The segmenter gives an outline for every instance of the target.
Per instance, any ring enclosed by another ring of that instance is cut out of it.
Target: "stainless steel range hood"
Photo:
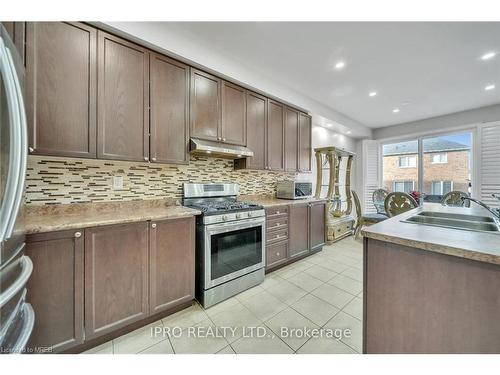
[[[195,138],[190,138],[190,150],[191,154],[200,155],[206,155],[215,156],[232,159],[237,159],[241,158],[252,157],[255,153],[246,147],[242,146],[223,144],[218,142],[212,141],[203,140]]]

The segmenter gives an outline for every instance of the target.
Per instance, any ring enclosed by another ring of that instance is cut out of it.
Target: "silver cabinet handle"
[[[158,159],[155,157],[154,157],[150,160],[155,161]]]
[[[74,237],[76,238],[80,238],[82,235],[82,233],[78,231],[79,232],[75,232]]]
[[[156,223],[152,223],[151,226],[153,229],[157,227],[157,224]]]
[[[148,157],[145,156],[144,159],[146,161],[150,160],[148,158]]]
[[[222,138],[222,141],[225,142],[226,140],[226,138]]]
[[[29,152],[32,153],[34,152],[34,148],[33,147],[29,147]]]
[[[278,223],[276,223],[276,226],[279,227],[281,225],[278,221]]]

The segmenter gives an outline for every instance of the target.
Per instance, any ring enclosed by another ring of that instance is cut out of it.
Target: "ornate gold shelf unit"
[[[353,225],[354,221],[351,215],[352,210],[351,179],[352,162],[355,154],[335,147],[323,147],[314,149],[315,153],[317,174],[315,197],[327,200],[326,209],[327,243],[332,243],[353,233]],[[325,196],[323,189],[326,185],[323,182],[323,170],[329,170],[328,183],[328,189]],[[342,179],[345,183],[340,183]]]

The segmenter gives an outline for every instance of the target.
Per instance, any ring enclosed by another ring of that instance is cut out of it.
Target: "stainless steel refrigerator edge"
[[[35,316],[32,307],[25,302],[26,294],[26,285],[31,274],[33,267],[31,260],[24,255],[25,239],[22,210],[24,203],[24,195],[27,155],[27,134],[26,117],[24,103],[24,65],[6,30],[0,24],[0,209],[0,353],[23,353],[33,328]]]

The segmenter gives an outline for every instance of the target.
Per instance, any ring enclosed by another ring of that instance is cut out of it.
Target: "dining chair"
[[[374,191],[372,195],[372,199],[375,207],[377,211],[377,213],[381,214],[385,214],[385,209],[384,205],[385,199],[389,193],[389,191],[385,189],[381,188],[379,188]]]
[[[354,190],[351,190],[352,195],[354,202],[356,210],[357,220],[354,232],[356,238],[358,238],[361,228],[365,225],[370,225],[375,224],[389,218],[385,215],[380,213],[374,213],[362,214],[360,201],[357,194]]]
[[[470,201],[468,200],[464,200],[461,198],[470,196],[466,193],[461,191],[452,191],[447,193],[441,198],[441,203],[443,206],[464,207],[470,207]]]
[[[410,210],[414,208],[418,207],[418,204],[412,196],[406,193],[402,192],[393,192],[388,194],[385,200],[384,204],[386,213],[388,217],[392,217],[400,214]]]

